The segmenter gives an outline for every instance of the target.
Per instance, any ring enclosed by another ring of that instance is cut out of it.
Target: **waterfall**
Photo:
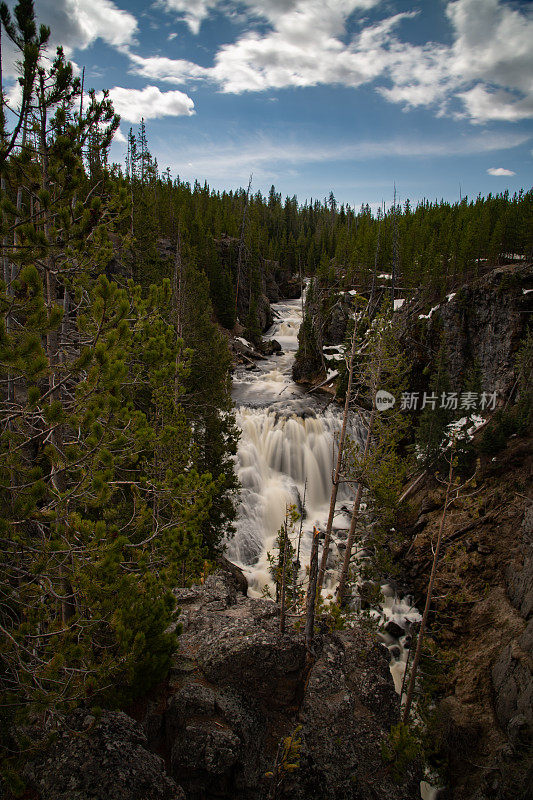
[[[272,548],[276,534],[284,519],[286,507],[292,504],[301,509],[305,490],[306,524],[304,530],[304,540],[308,539],[308,530],[313,521],[322,521],[325,507],[329,504],[332,462],[335,450],[335,434],[339,429],[339,416],[332,412],[317,416],[282,415],[274,411],[242,407],[237,414],[237,422],[242,432],[237,455],[237,473],[242,487],[237,520],[237,531],[228,549],[228,557],[246,566],[255,588],[259,589],[261,580],[269,581],[266,553]]]
[[[228,557],[243,568],[247,576],[252,594],[260,594],[264,586],[271,583],[267,555],[273,548],[277,532],[283,522],[287,506],[294,505],[301,511],[305,491],[305,518],[302,534],[302,563],[306,563],[310,546],[313,524],[323,528],[328,514],[333,461],[336,456],[336,436],[340,429],[340,414],[338,409],[323,411],[324,399],[320,400],[293,383],[291,371],[298,344],[297,336],[302,317],[301,299],[275,303],[276,321],[266,335],[266,339],[275,339],[282,345],[283,353],[258,362],[254,371],[241,370],[235,374],[233,395],[237,408],[236,418],[241,434],[236,460],[236,468],[241,487],[235,535],[228,547]]]

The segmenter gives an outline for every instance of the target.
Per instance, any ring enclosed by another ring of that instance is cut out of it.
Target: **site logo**
[[[395,403],[395,397],[387,391],[383,390],[379,390],[376,394],[376,406],[379,411],[383,411],[393,407]]]

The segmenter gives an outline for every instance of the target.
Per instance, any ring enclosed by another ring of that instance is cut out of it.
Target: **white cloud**
[[[266,20],[273,28],[262,36],[253,30],[246,33],[235,42],[221,47],[215,56],[214,65],[208,69],[191,62],[160,57],[143,58],[132,53],[133,70],[139,74],[155,79],[180,84],[190,79],[201,79],[213,81],[226,93],[237,93],[295,86],[310,86],[336,83],[355,87],[377,78],[391,65],[391,54],[385,46],[393,30],[402,20],[413,16],[413,12],[395,15],[372,26],[364,27],[348,47],[340,39],[346,32],[346,22],[354,11],[367,9],[378,4],[381,0],[269,0],[265,2],[246,0],[250,13]],[[184,10],[187,5],[179,0],[164,0],[166,6]]]
[[[223,91],[236,93],[294,86],[314,86],[320,84],[339,84],[356,87],[373,80],[384,73],[391,65],[391,53],[384,45],[397,25],[403,20],[410,17],[411,13],[399,14],[364,28],[347,47],[338,37],[345,32],[345,23],[350,12],[360,4],[356,1],[339,3],[334,0],[313,1],[300,2],[294,9],[276,21],[274,31],[264,36],[251,32],[233,44],[222,47],[217,54],[211,77],[221,85]]]
[[[39,21],[51,26],[52,45],[62,44],[69,55],[76,49],[86,49],[99,38],[115,48],[123,48],[133,43],[138,29],[137,19],[131,13],[120,8],[111,0],[39,0],[37,11]]]
[[[492,176],[512,176],[516,174],[514,171],[507,169],[501,167],[497,168],[492,167],[492,168],[487,169],[487,173]]]
[[[72,54],[77,50],[84,50],[99,39],[116,48],[123,50],[134,44],[138,26],[136,18],[130,13],[119,8],[110,0],[39,0],[36,10],[38,23],[48,25],[52,31],[46,55],[52,59],[58,45],[62,45],[68,59],[72,59]],[[4,79],[10,80],[18,76],[17,62],[20,58],[20,53],[16,51],[7,36],[2,39],[2,63]],[[75,74],[80,72],[77,64],[73,62]]]
[[[109,94],[115,109],[122,119],[135,124],[140,122],[142,118],[147,120],[167,116],[190,116],[195,113],[193,100],[181,91],[175,90],[162,93],[157,86],[148,86],[140,90],[121,87],[111,88]]]
[[[243,7],[247,9],[248,30],[233,42],[222,46],[215,55],[213,66],[208,69],[184,60],[132,57],[134,71],[149,78],[180,84],[192,79],[213,81],[224,92],[230,93],[333,84],[355,87],[374,82],[378,91],[388,100],[409,107],[435,106],[438,114],[450,113],[452,100],[474,124],[492,120],[515,121],[533,117],[533,9],[497,0],[447,0],[446,11],[452,34],[451,46],[428,41],[425,45],[413,45],[398,36],[398,27],[417,12],[398,14],[371,25],[360,17],[360,30],[346,43],[347,22],[352,15],[379,5],[380,0],[242,0],[241,4],[233,0],[159,0],[159,4],[185,22],[194,33],[215,9],[228,15]],[[263,22],[262,28],[253,28],[254,19]]]
[[[209,15],[211,11],[219,4],[219,0],[180,0],[159,0],[158,5],[164,8],[166,11],[175,13],[180,19],[187,23],[192,33],[198,34],[202,23]]]
[[[190,80],[209,78],[210,70],[187,60],[177,59],[172,59],[160,56],[146,57],[139,56],[130,52],[130,58],[133,66],[131,71],[146,78],[167,82],[178,85],[185,83]]]
[[[475,122],[495,120],[513,121],[533,117],[533,22],[533,7],[516,8],[499,0],[456,0],[447,5],[447,14],[453,26],[455,35],[449,66],[450,74],[459,86],[471,82],[476,84],[457,95],[464,103],[467,115]]]
[[[465,92],[460,92],[457,96],[463,101],[467,114],[473,123],[482,123],[492,120],[502,120],[512,122],[533,117],[533,92],[521,98],[517,94],[502,90],[491,90],[482,85],[478,85]]]
[[[119,143],[123,143],[123,144],[127,142],[126,138],[119,127],[115,132],[113,139],[113,141]]]

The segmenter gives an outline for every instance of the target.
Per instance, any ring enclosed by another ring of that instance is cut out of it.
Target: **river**
[[[302,301],[298,299],[273,303],[274,323],[264,338],[279,341],[283,352],[258,361],[254,369],[239,367],[234,374],[233,391],[237,420],[241,433],[237,456],[237,471],[241,487],[235,535],[228,545],[228,557],[242,568],[249,582],[249,594],[260,597],[266,587],[272,587],[267,555],[274,551],[276,534],[284,519],[286,507],[290,505],[305,509],[302,531],[300,559],[303,576],[309,560],[313,526],[325,531],[328,514],[337,436],[341,423],[341,410],[322,393],[312,393],[292,381],[292,367],[298,344],[297,337],[302,318]],[[401,596],[388,583],[381,583],[383,602],[368,612],[384,627],[391,621],[404,631],[398,636],[383,629],[379,635],[391,654],[391,670],[397,690],[400,691],[407,658],[412,624],[421,618],[408,595]],[[322,593],[325,600],[333,596],[349,527],[352,492],[348,486],[341,485],[338,496],[331,545]],[[365,560],[365,547],[361,544],[355,554],[356,559]],[[328,356],[339,357],[340,352],[328,347]],[[295,535],[292,542],[297,547]]]
[[[251,594],[260,595],[264,586],[271,584],[267,555],[273,548],[276,534],[284,519],[286,507],[293,504],[301,510],[305,493],[305,515],[302,532],[300,562],[304,565],[308,564],[313,525],[324,529],[328,515],[332,466],[335,449],[335,434],[340,428],[340,415],[337,408],[326,407],[329,398],[312,394],[292,381],[292,366],[298,345],[297,336],[302,317],[301,299],[284,301],[273,305],[275,322],[264,338],[279,341],[283,352],[258,362],[255,370],[240,369],[235,373],[233,394],[238,424],[242,432],[237,455],[237,471],[242,488],[236,526],[237,532],[228,549],[228,556],[242,566],[248,578]],[[349,528],[349,518],[340,511],[335,519],[335,528]],[[331,568],[326,577],[324,593],[331,592],[336,574]],[[338,551],[335,542],[329,560],[333,568]]]

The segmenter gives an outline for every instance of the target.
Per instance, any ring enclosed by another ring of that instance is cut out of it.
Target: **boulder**
[[[281,354],[282,349],[280,344],[277,340],[273,339],[271,340],[264,340],[258,345],[257,349],[265,356],[270,356],[276,354]]]
[[[398,639],[405,635],[405,631],[400,625],[390,619],[384,627],[384,630],[393,637]]]
[[[219,556],[216,561],[218,569],[231,575],[237,591],[246,596],[248,591],[248,582],[242,570],[226,558],[223,556]]]
[[[140,724],[122,712],[104,711],[98,718],[81,708],[65,716],[51,745],[43,748],[29,761],[24,770],[24,778],[42,800],[140,800],[186,800],[181,788],[166,774],[163,759],[147,749],[147,737]]]

